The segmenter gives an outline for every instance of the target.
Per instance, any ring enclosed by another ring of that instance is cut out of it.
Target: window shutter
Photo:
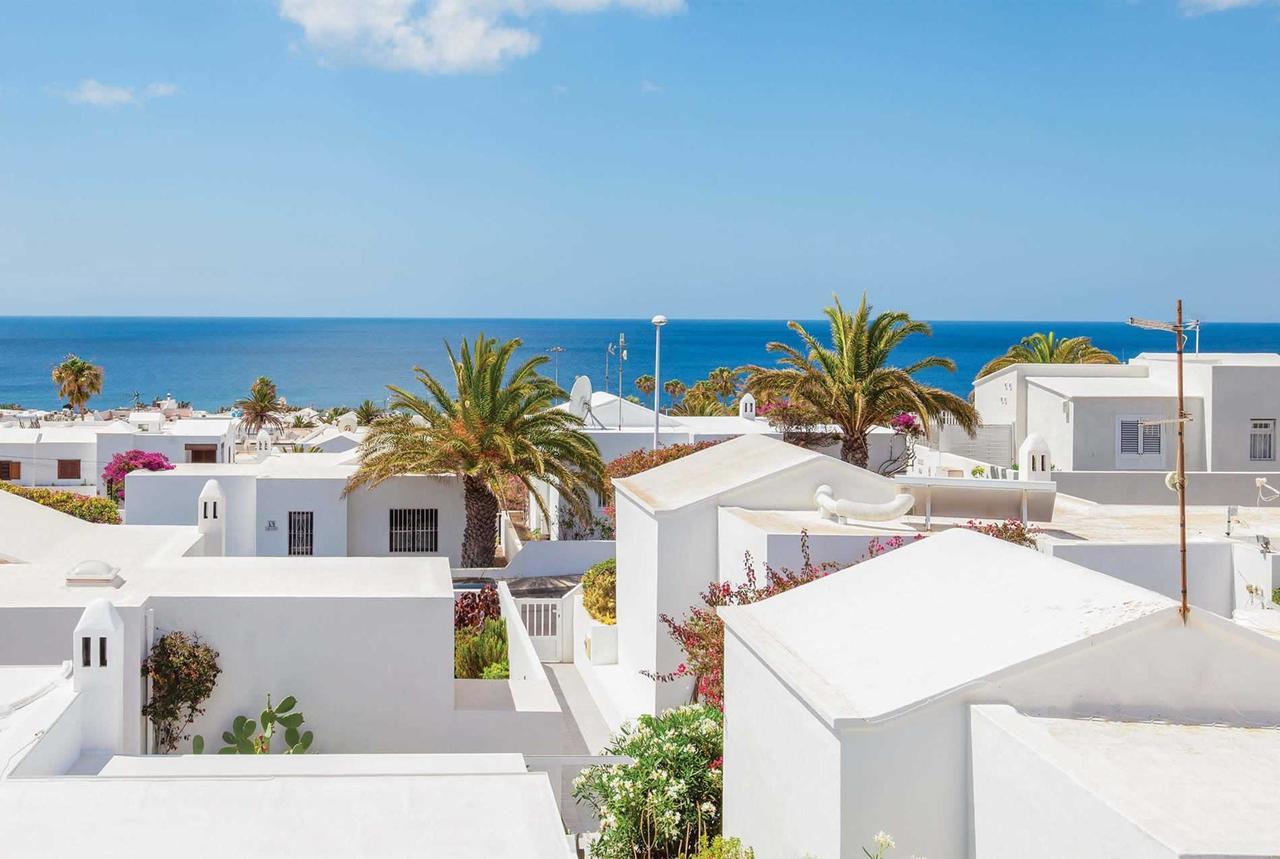
[[[1157,455],[1161,453],[1161,439],[1162,437],[1160,425],[1148,425],[1142,427],[1142,454],[1153,454]]]
[[[1122,420],[1120,423],[1120,452],[1123,454],[1139,454],[1139,422],[1136,420]]]

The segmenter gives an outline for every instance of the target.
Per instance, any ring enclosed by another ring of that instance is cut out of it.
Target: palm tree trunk
[[[484,481],[478,478],[467,476],[464,480],[464,499],[466,520],[464,529],[461,560],[463,567],[488,567],[494,564],[497,530],[498,501]]]
[[[841,459],[845,462],[864,468],[868,465],[869,454],[868,445],[868,438],[865,432],[847,432],[842,433],[841,448]]]

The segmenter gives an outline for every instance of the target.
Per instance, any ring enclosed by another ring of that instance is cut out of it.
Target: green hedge
[[[121,524],[118,505],[109,498],[82,495],[73,492],[42,488],[24,487],[0,481],[0,490],[2,490],[88,522],[108,524]]]

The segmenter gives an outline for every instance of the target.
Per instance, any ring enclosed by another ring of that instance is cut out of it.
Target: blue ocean
[[[414,386],[413,367],[420,366],[435,374],[448,373],[444,344],[481,333],[500,338],[522,338],[524,355],[544,354],[553,359],[544,370],[568,388],[576,375],[589,375],[596,390],[605,388],[606,349],[623,333],[629,357],[623,366],[622,391],[635,394],[633,379],[654,370],[654,328],[644,319],[459,319],[0,317],[0,402],[43,408],[60,405],[49,372],[69,352],[105,367],[104,391],[91,405],[113,408],[170,394],[199,408],[216,409],[243,395],[257,375],[271,376],[290,404],[321,407],[385,401],[387,384]],[[933,323],[934,336],[913,338],[895,354],[895,363],[905,365],[931,354],[949,357],[958,365],[955,374],[941,371],[922,374],[929,382],[964,395],[979,367],[1030,332],[1053,330],[1060,336],[1085,335],[1123,359],[1144,351],[1170,351],[1171,335],[1135,329],[1118,322],[998,322],[942,321]],[[662,333],[662,377],[692,383],[715,367],[774,362],[765,345],[771,341],[797,342],[784,321],[673,319]],[[1203,351],[1280,351],[1280,323],[1205,323],[1199,344]],[[608,390],[618,390],[616,357],[609,356]],[[826,332],[822,322],[804,322],[812,332]]]

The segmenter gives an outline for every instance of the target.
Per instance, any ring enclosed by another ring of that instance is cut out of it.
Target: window
[[[0,461],[0,480],[11,481],[16,481],[20,479],[21,475],[21,463],[16,461]]]
[[[1251,461],[1275,461],[1275,441],[1276,419],[1252,419],[1251,424],[1249,447]]]
[[[87,637],[82,637],[82,667],[89,667],[91,664],[91,638],[86,636]]]
[[[107,667],[107,637],[99,637],[99,667]]]
[[[313,556],[314,515],[313,511],[290,511],[288,515],[288,556]]]
[[[189,463],[216,463],[218,458],[218,445],[193,444],[189,444],[185,446],[188,456]]]
[[[434,508],[402,508],[389,510],[390,525],[389,530],[389,552],[394,553],[433,552],[438,551],[438,510]]]
[[[1119,452],[1123,455],[1160,455],[1162,435],[1160,424],[1146,423],[1144,426],[1144,421],[1154,421],[1158,418],[1122,418],[1119,422]]]
[[[57,462],[57,479],[64,480],[69,479],[73,479],[77,480],[81,478],[81,461],[78,459],[59,459]]]

